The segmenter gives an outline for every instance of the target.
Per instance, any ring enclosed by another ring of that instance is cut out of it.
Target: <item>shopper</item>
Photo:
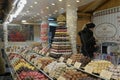
[[[82,52],[84,56],[89,56],[87,57],[93,58],[94,57],[93,53],[95,52],[97,48],[95,39],[93,35],[93,31],[95,26],[95,24],[91,22],[91,23],[86,24],[84,29],[78,33],[80,37],[82,45],[81,48],[81,52]]]

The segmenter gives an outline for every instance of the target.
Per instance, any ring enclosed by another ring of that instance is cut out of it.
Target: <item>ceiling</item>
[[[51,17],[55,17],[60,14],[63,13],[65,13],[66,9],[66,2],[67,0],[31,0],[27,0],[27,3],[23,9],[15,19],[14,17],[12,23],[21,23],[22,20],[26,20],[27,22],[32,23],[40,22],[43,17],[46,18]],[[77,7],[87,4],[95,0],[75,0],[75,1],[77,5]],[[69,6],[73,6],[74,4],[73,5],[69,5]],[[72,0],[68,0],[69,1],[70,1]]]
[[[2,22],[6,14],[7,14],[9,10],[8,11],[9,7],[8,9],[9,4],[8,6],[8,0],[0,0],[0,24]]]
[[[41,21],[43,17],[46,18],[52,17],[56,17],[58,15],[62,13],[65,13],[66,11],[66,2],[67,0],[25,0],[28,1],[27,2],[22,10],[19,14],[18,16],[13,18],[12,23],[21,23],[22,20],[25,20],[29,23],[36,23]],[[76,3],[78,8],[78,15],[89,15],[99,7],[109,0],[75,0]],[[18,5],[18,2],[21,0],[0,0],[0,19],[6,21],[6,19],[10,19],[11,18],[11,14],[12,16],[15,12],[17,8],[20,8],[16,5]],[[16,3],[13,7],[13,2],[14,4],[16,1]],[[73,6],[74,4],[73,5],[69,5],[69,6]],[[70,0],[68,0],[68,1],[72,1]],[[24,1],[26,1],[24,0],[22,0]]]

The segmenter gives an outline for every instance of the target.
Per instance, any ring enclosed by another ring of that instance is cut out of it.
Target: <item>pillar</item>
[[[72,0],[65,0],[67,1],[66,4],[66,19],[67,23],[68,33],[70,36],[70,37],[72,48],[73,53],[77,53],[76,44],[77,30],[77,5],[76,1]]]
[[[7,30],[8,23],[6,21],[4,24],[3,22],[3,26],[4,36],[4,47],[5,49],[8,45],[8,28]]]

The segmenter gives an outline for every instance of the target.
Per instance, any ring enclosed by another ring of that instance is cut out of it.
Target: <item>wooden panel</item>
[[[78,33],[78,32],[82,30],[82,29],[85,25],[86,23],[90,22],[90,18],[80,18],[82,19],[78,19],[77,24],[77,33]],[[79,35],[77,34],[77,42],[78,45],[81,45],[81,43]]]
[[[100,7],[95,11],[97,11],[110,8],[118,6],[120,6],[120,0],[109,0],[108,2]]]

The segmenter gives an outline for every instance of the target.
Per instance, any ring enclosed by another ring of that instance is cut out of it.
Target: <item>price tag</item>
[[[91,73],[92,73],[94,68],[90,66],[86,66],[85,69],[86,72]]]
[[[41,50],[40,49],[39,54],[41,54]]]
[[[51,53],[47,52],[46,56],[50,56],[48,55]]]
[[[75,62],[74,67],[78,69],[80,68],[81,64],[80,62]]]
[[[71,65],[72,63],[72,59],[68,59],[67,62],[67,64]]]
[[[105,70],[102,70],[102,72],[100,74],[101,77],[108,79],[110,79],[113,73],[109,71]]]
[[[36,65],[37,67],[38,64],[37,60],[36,62],[35,60],[34,65]]]
[[[56,80],[67,80],[62,76],[61,76]]]
[[[65,61],[64,60],[64,57],[60,57],[59,60],[61,62]]]
[[[39,50],[37,50],[37,53],[39,53]]]
[[[34,60],[36,59],[32,59],[31,62],[34,63]]]
[[[40,62],[37,66],[38,70],[39,69],[43,66],[42,65]]]
[[[42,52],[42,55],[44,55],[44,52]]]

